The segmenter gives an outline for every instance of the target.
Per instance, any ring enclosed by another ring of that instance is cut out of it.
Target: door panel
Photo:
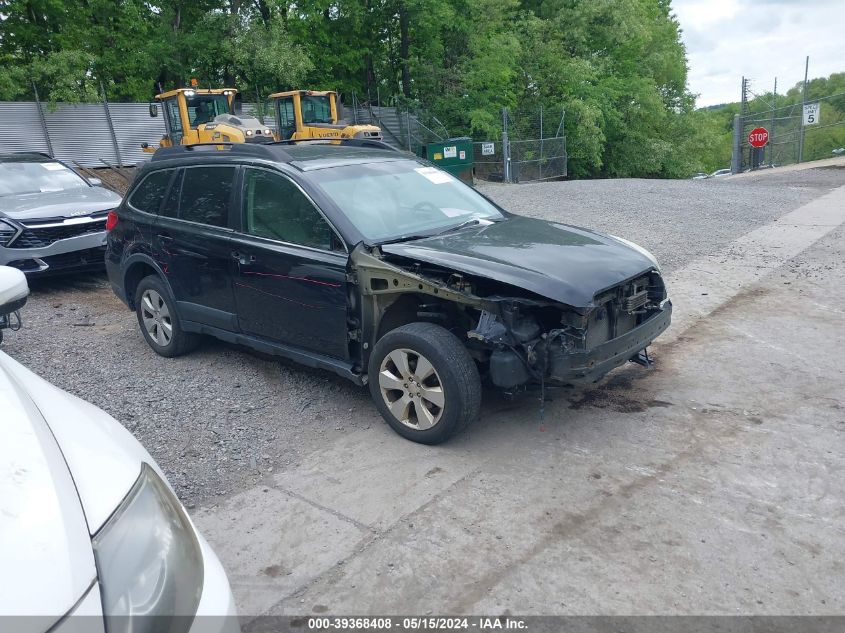
[[[193,167],[184,169],[177,177],[156,224],[156,239],[176,299],[183,318],[231,330],[236,328],[236,322],[232,284],[235,262],[232,258],[231,231],[229,224],[230,209],[235,171],[235,167]]]
[[[177,145],[181,144],[184,133],[177,99],[175,96],[164,100],[164,113],[168,128],[167,131],[173,145]]]
[[[244,170],[242,191],[243,229],[232,236],[233,253],[236,257],[234,287],[241,331],[322,354],[344,359],[348,357],[347,322],[347,292],[346,273],[348,256],[344,250],[331,251],[339,244],[331,228],[313,204],[292,181],[280,174],[266,170],[249,168]]]
[[[234,286],[240,328],[243,333],[262,337],[337,358],[347,358],[346,256],[303,249],[236,233],[232,238],[232,244],[239,257],[236,266]]]

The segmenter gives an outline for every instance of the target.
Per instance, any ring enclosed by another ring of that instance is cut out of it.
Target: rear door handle
[[[237,251],[233,251],[231,254],[232,258],[236,260],[239,264],[247,266],[256,262],[256,257],[253,255],[246,255],[241,253]]]

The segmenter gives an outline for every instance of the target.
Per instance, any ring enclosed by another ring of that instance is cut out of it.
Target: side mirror
[[[149,113],[150,117],[157,117],[158,115],[158,107],[157,103],[153,102],[149,103]]]
[[[88,181],[91,186],[102,186],[102,180],[98,178],[88,178]]]
[[[17,329],[20,324],[19,318],[15,324],[10,317],[25,305],[29,292],[28,284],[24,273],[18,269],[6,266],[0,266],[0,341],[2,341],[2,329],[7,328]]]

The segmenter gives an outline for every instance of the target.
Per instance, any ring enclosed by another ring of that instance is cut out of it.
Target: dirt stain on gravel
[[[585,408],[607,409],[623,413],[631,413],[644,412],[651,408],[663,408],[672,407],[674,403],[649,397],[634,385],[635,381],[641,380],[656,370],[654,368],[646,372],[630,371],[614,375],[603,385],[573,394],[569,399],[569,409],[578,410]]]

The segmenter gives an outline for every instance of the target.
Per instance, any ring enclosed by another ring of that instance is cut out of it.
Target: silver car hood
[[[0,213],[16,220],[27,220],[77,217],[100,211],[111,209],[119,205],[122,199],[118,194],[102,187],[89,187],[85,186],[61,191],[0,196]]]

